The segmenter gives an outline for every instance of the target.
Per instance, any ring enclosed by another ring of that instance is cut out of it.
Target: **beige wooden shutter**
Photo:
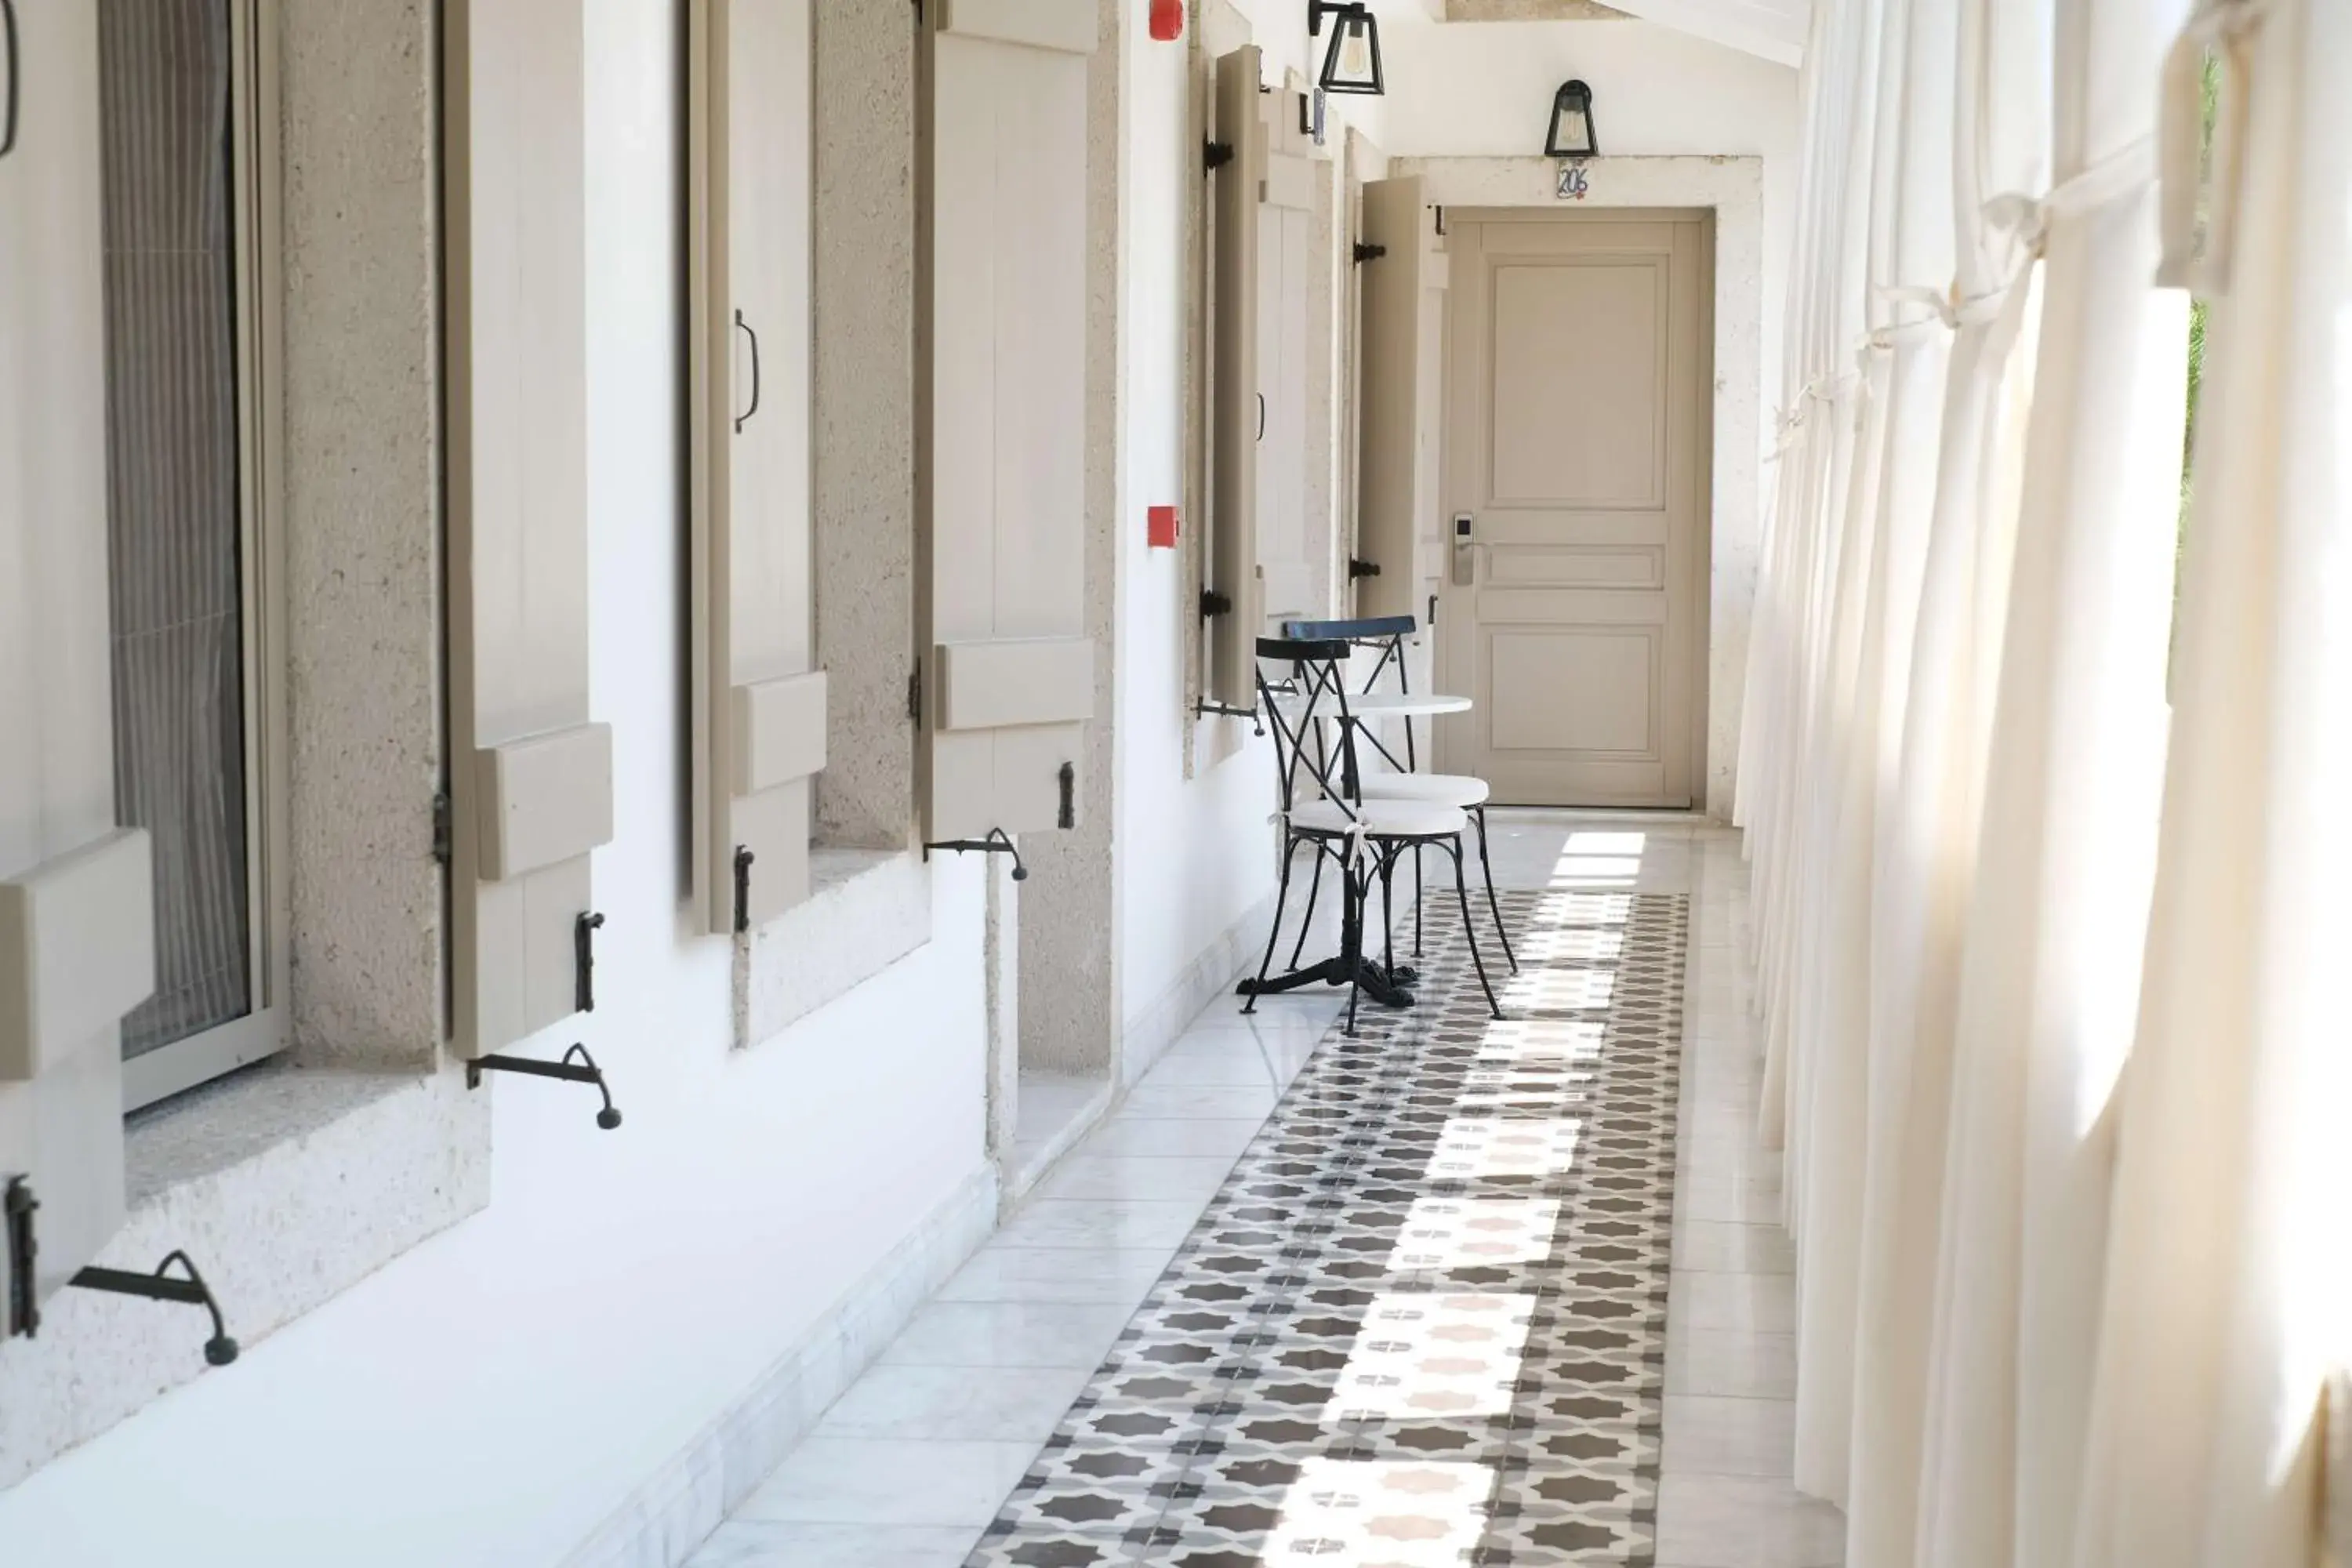
[[[1357,556],[1380,570],[1357,583],[1356,614],[1367,616],[1417,614],[1426,564],[1416,557],[1416,539],[1436,526],[1442,315],[1445,273],[1419,175],[1369,182],[1362,189],[1362,241],[1385,252],[1362,263]]]
[[[1229,607],[1212,616],[1207,641],[1210,698],[1218,702],[1246,709],[1255,704],[1255,640],[1264,632],[1264,605],[1258,564],[1259,437],[1261,375],[1259,335],[1260,204],[1268,154],[1259,94],[1260,51],[1251,45],[1219,57],[1215,66],[1215,140],[1230,152],[1213,174],[1214,238],[1211,388],[1211,534],[1207,584]]]
[[[0,1244],[0,1337],[29,1328],[33,1309],[92,1258],[121,1223],[124,1202],[120,1019],[152,992],[155,963],[148,836],[117,826],[111,738],[97,18],[94,0],[42,0],[16,5],[15,145],[0,161],[0,1183],[40,1205],[18,1215],[38,1247],[29,1279],[17,1272],[12,1247]]]
[[[446,12],[446,213],[447,228],[448,480],[453,976],[456,1050],[468,1058],[490,1052],[577,1011],[575,945],[592,902],[590,852],[613,836],[610,727],[589,721],[587,549],[584,470],[583,122],[581,0],[452,0]]]
[[[1262,406],[1256,456],[1256,548],[1261,581],[1261,616],[1266,624],[1309,616],[1318,602],[1306,541],[1307,498],[1308,271],[1318,164],[1300,149],[1310,144],[1297,128],[1298,95],[1288,91],[1261,95],[1269,137],[1258,230],[1256,356]]]
[[[921,794],[927,842],[1075,825],[1082,723],[1094,715],[1095,649],[1084,628],[1084,441],[1086,393],[1087,63],[1096,41],[1096,6],[1069,0],[952,0],[935,8],[927,133],[929,416],[918,612],[925,640]]]
[[[692,361],[695,835],[698,899],[712,931],[757,924],[803,900],[808,892],[812,776],[825,765],[826,680],[814,667],[810,441],[811,328],[812,41],[809,0],[701,0],[691,19]]]

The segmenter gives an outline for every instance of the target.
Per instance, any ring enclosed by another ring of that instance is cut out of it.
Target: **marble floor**
[[[1328,1026],[1339,1002],[1326,994],[1269,999],[1252,1018],[1229,999],[1213,1003],[1111,1116],[1085,1139],[693,1559],[691,1568],[950,1568],[963,1563],[1163,1271]],[[1777,1218],[1777,1161],[1754,1148],[1751,1126],[1761,1069],[1748,1005],[1745,875],[1735,834],[1689,818],[1496,813],[1496,878],[1507,889],[1687,894],[1690,923],[1656,1517],[1657,1568],[1825,1568],[1841,1561],[1842,1523],[1832,1509],[1798,1498],[1787,1480],[1793,1424],[1792,1262]]]

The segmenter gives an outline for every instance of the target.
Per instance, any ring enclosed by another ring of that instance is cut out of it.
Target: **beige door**
[[[1454,309],[1446,373],[1440,685],[1474,697],[1474,710],[1439,724],[1439,766],[1487,778],[1499,803],[1686,808],[1701,793],[1707,548],[1710,223],[1703,213],[1469,212],[1447,215]]]

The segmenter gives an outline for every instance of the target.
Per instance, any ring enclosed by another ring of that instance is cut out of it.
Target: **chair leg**
[[[1497,933],[1511,971],[1515,975],[1519,970],[1499,908],[1487,847],[1486,809],[1483,804],[1474,809],[1473,814],[1477,830],[1479,850],[1487,899]]]
[[[1276,908],[1273,914],[1266,947],[1256,979],[1256,985],[1262,985],[1268,974],[1273,955],[1278,942],[1281,922],[1297,848],[1301,840],[1294,836],[1287,836],[1279,876]],[[1248,998],[1241,1011],[1244,1014],[1254,1013],[1258,993],[1255,984],[1245,988]]]
[[[1415,928],[1412,952],[1415,958],[1423,956],[1423,898],[1425,886],[1423,864],[1423,846],[1417,843],[1413,847],[1413,860],[1415,874],[1415,898],[1414,904]]]
[[[1345,1033],[1349,1039],[1357,1037],[1356,1019],[1362,953],[1361,907],[1367,889],[1360,885],[1354,864],[1343,858],[1341,875],[1343,904],[1342,959],[1349,989]]]
[[[1458,835],[1450,843],[1449,852],[1454,861],[1457,891],[1457,900],[1465,938],[1493,1017],[1500,1021],[1503,1016],[1485,968],[1475,938],[1468,900],[1464,865],[1465,850]]]
[[[1393,945],[1392,888],[1397,854],[1395,848],[1388,848],[1381,855],[1381,870],[1383,920],[1383,955],[1384,970],[1393,982],[1395,970]]]
[[[1316,847],[1315,865],[1310,883],[1309,895],[1288,967],[1295,972],[1299,966],[1305,942],[1309,932],[1319,893],[1320,878],[1327,852],[1319,842]]]

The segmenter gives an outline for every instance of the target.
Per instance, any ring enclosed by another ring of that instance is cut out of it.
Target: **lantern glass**
[[[1546,148],[1547,154],[1558,158],[1579,158],[1595,156],[1598,151],[1591,108],[1591,89],[1580,79],[1563,83],[1555,95]]]
[[[1318,80],[1327,93],[1378,95],[1385,92],[1377,20],[1361,3],[1346,5],[1330,18],[1331,33]]]

